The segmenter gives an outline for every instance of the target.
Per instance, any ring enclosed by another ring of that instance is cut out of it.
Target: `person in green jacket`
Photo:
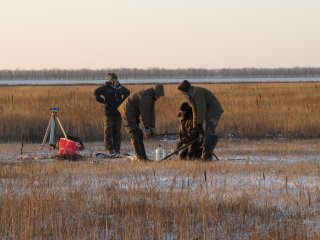
[[[164,95],[164,89],[162,84],[159,84],[151,88],[137,92],[131,95],[123,102],[119,108],[119,110],[123,119],[125,128],[129,134],[131,141],[133,147],[138,161],[147,161],[149,160],[146,154],[145,147],[143,141],[143,132],[139,125],[141,119],[144,126],[144,133],[147,138],[154,137],[156,133],[155,128],[156,124],[155,119],[155,101]]]
[[[105,112],[104,127],[104,138],[105,150],[112,154],[120,154],[121,142],[121,127],[122,121],[120,113],[118,110],[118,108],[123,101],[130,95],[130,91],[119,83],[116,73],[109,73],[108,78],[106,84],[98,88],[94,91],[94,95],[97,101],[103,104]]]
[[[212,92],[202,87],[191,86],[190,82],[187,80],[185,80],[179,84],[177,88],[188,98],[192,106],[193,118],[193,127],[194,131],[198,133],[201,138],[203,138],[203,147],[202,158],[204,161],[208,161],[212,160],[213,152],[218,140],[218,137],[215,133],[216,128],[219,121],[224,111],[223,108],[218,100]],[[206,126],[203,130],[203,123]]]

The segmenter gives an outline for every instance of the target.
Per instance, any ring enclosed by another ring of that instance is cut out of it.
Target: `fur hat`
[[[188,92],[191,84],[190,83],[188,80],[185,80],[179,84],[177,88],[179,90],[184,92]]]

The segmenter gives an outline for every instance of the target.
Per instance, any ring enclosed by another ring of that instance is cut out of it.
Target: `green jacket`
[[[189,99],[191,103],[192,107],[193,115],[193,127],[196,128],[198,123],[199,124],[203,124],[203,122],[223,113],[224,111],[220,103],[213,93],[210,91],[204,88],[200,87],[190,86],[188,93]]]
[[[155,127],[155,106],[156,96],[163,96],[163,86],[159,89],[154,87],[148,89],[137,92],[131,95],[120,105],[119,110],[124,121],[124,124],[130,127],[137,128],[140,121],[139,117],[143,123],[145,128]]]

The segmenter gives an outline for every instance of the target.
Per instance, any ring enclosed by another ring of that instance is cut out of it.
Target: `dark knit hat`
[[[152,88],[154,92],[154,97],[159,97],[164,96],[164,89],[162,84],[158,84],[156,85]]]
[[[179,90],[184,92],[188,92],[191,84],[190,83],[188,80],[185,80],[179,84],[177,88]]]
[[[182,111],[187,111],[190,107],[188,103],[187,102],[183,102],[180,107],[179,110]]]

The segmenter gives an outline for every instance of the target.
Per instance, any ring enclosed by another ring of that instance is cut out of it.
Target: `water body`
[[[232,78],[198,79],[187,79],[193,83],[260,83],[283,82],[320,82],[320,77],[308,78],[303,78],[299,77],[295,78],[282,78]],[[87,84],[94,85],[98,85],[106,83],[104,79],[98,80],[62,80],[57,79],[51,80],[24,80],[18,79],[20,80],[0,80],[0,86],[5,86],[28,85],[89,85]],[[158,83],[169,84],[175,84],[180,83],[184,79],[120,79],[121,84],[154,84]]]

